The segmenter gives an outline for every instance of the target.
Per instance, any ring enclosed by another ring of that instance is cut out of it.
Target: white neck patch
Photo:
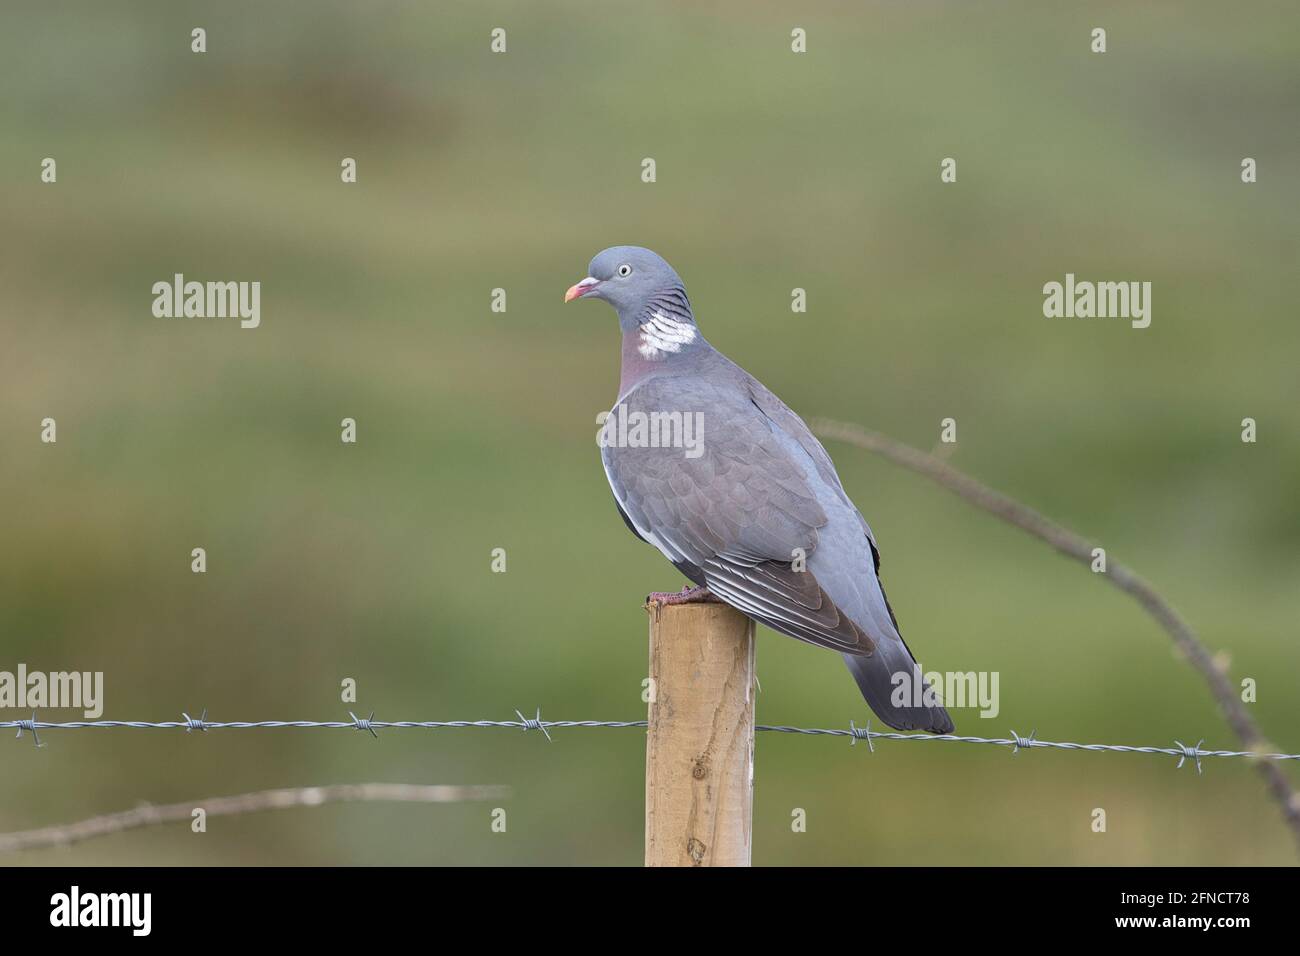
[[[688,322],[680,322],[665,315],[660,311],[656,311],[649,320],[639,326],[641,341],[637,351],[645,358],[652,360],[662,358],[664,354],[680,352],[683,346],[688,345],[697,338],[696,326]]]

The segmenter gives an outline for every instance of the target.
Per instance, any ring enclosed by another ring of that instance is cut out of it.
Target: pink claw
[[[685,587],[679,592],[652,592],[647,598],[647,603],[657,603],[663,605],[677,605],[697,603],[723,603],[706,588],[708,587],[697,586],[693,587]]]

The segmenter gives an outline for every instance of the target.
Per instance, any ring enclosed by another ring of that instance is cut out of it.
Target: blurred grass
[[[539,704],[548,718],[626,718],[643,714],[644,593],[680,583],[656,552],[631,539],[613,509],[591,438],[618,380],[613,314],[558,301],[600,247],[630,241],[660,250],[684,276],[706,335],[806,415],[834,414],[931,448],[942,417],[959,419],[955,464],[1101,542],[1163,589],[1211,646],[1232,652],[1234,676],[1259,680],[1258,719],[1281,747],[1296,749],[1300,538],[1295,281],[1300,33],[1294,4],[1218,5],[818,4],[790,14],[778,5],[281,3],[20,3],[9,4],[0,38],[0,282],[5,292],[0,334],[0,668],[105,670],[108,717],[162,719],[207,706],[213,719],[341,716],[339,681],[356,677],[363,707],[387,718],[506,717]],[[638,863],[642,833],[643,742],[634,730],[557,732],[554,744],[506,730],[362,735],[286,731],[222,735],[49,733],[47,748],[4,747],[0,829],[19,829],[131,805],[278,786],[367,779],[512,784],[508,833],[491,834],[486,807],[343,807],[220,821],[206,837],[175,829],[125,834],[17,863]],[[1246,763],[1210,763],[1201,779],[1153,758],[880,744],[875,756],[835,741],[759,738],[754,854],[757,863],[1294,863],[1278,814]],[[880,539],[890,596],[927,669],[1001,671],[1002,713],[992,722],[958,712],[959,732],[1137,743],[1233,742],[1200,684],[1137,607],[1031,541],[856,450],[833,447],[841,475]],[[836,658],[765,632],[760,640],[761,721],[840,726],[866,711]],[[1153,327],[1042,319],[1041,285],[1065,274],[1153,282]],[[153,319],[149,286],[172,275],[262,281],[263,325]],[[939,186],[941,157],[958,157],[958,184]],[[1108,28],[1110,53],[1087,53],[1094,25]],[[35,440],[45,415],[59,420],[57,446]],[[342,416],[360,422],[356,447],[337,441]],[[488,54],[491,27],[508,29],[509,53]],[[791,26],[808,29],[809,54],[789,53]],[[339,184],[341,157],[358,158],[359,183]],[[808,288],[809,313],[789,313],[791,287]],[[1261,423],[1258,445],[1237,440],[1245,415]],[[189,550],[207,547],[209,573],[190,574]],[[58,185],[38,182],[42,157],[58,159]],[[1259,160],[1259,184],[1238,182],[1245,155]],[[188,53],[194,25],[208,29],[208,54]],[[643,156],[657,158],[658,183],[638,181]],[[808,833],[790,833],[793,807],[809,810]],[[508,550],[508,574],[488,573],[496,546]],[[509,312],[488,311],[495,286],[508,289]],[[1088,830],[1097,806],[1108,809],[1108,834]]]

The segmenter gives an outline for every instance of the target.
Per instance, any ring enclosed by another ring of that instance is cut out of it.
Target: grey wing
[[[733,364],[735,371],[744,382],[754,404],[776,427],[780,429],[801,447],[811,460],[820,478],[855,514],[871,544],[872,550],[876,551],[875,538],[865,518],[852,503],[844,489],[828,453],[803,420],[774,393],[742,368]],[[875,564],[878,571],[879,559],[878,552],[875,557]]]
[[[618,506],[633,530],[680,567],[697,568],[705,583],[719,598],[779,632],[843,653],[862,655],[873,652],[873,642],[857,623],[839,609],[810,570],[795,570],[796,557],[811,558],[818,545],[818,531],[828,520],[803,471],[774,436],[762,414],[745,395],[700,384],[658,380],[643,386],[626,399],[641,408],[702,409],[715,426],[705,430],[700,456],[689,458],[680,447],[607,447],[601,454]]]

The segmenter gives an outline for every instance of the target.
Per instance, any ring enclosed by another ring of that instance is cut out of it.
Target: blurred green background
[[[1279,748],[1300,750],[1300,443],[1297,438],[1300,14],[1293,3],[985,4],[523,3],[12,3],[0,28],[0,516],[0,669],[104,670],[108,717],[163,720],[206,707],[211,719],[346,718],[339,681],[357,679],[360,711],[388,719],[509,718],[538,706],[549,719],[638,719],[646,657],[644,594],[683,582],[618,519],[597,456],[594,418],[616,395],[618,334],[610,309],[560,300],[601,247],[632,242],[659,250],[684,277],[705,335],[803,413],[850,419],[929,449],[945,416],[959,420],[953,463],[1097,540],[1156,584],[1260,695],[1251,710]],[[0,863],[636,864],[641,861],[644,743],[637,730],[467,731],[285,732],[46,732],[47,747],[0,741],[0,832],[135,806],[274,787],[368,780],[511,784],[507,833],[491,833],[488,804],[338,806],[211,821],[207,835],[174,825],[6,859]],[[843,740],[765,735],[757,741],[755,864],[1288,864],[1295,850],[1257,776],[1245,761],[1207,761],[1204,777],[1162,758],[881,742],[874,755]],[[831,445],[842,479],[878,534],[891,601],[926,669],[1000,671],[1001,714],[954,713],[960,733],[1122,743],[1236,745],[1200,682],[1137,605],[1030,539],[862,451]],[[838,657],[765,631],[759,636],[760,722],[842,727],[869,714]],[[153,318],[151,284],[172,277],[262,281],[262,324]],[[1043,318],[1041,286],[1064,277],[1153,282],[1153,324]],[[343,416],[359,421],[357,445],[338,441]],[[1109,53],[1089,52],[1092,27],[1108,29]],[[58,419],[58,444],[38,442],[43,417]],[[940,184],[939,161],[958,159],[958,183]],[[1243,156],[1258,159],[1259,183],[1240,183]],[[1259,421],[1258,444],[1238,440],[1244,416]],[[507,29],[508,53],[489,53],[489,31]],[[342,157],[357,158],[359,182],[340,183]],[[208,573],[190,573],[190,550],[208,549]],[[208,30],[208,53],[190,53],[192,27]],[[808,313],[790,313],[793,287],[808,289]],[[38,180],[45,156],[58,160],[57,185]],[[794,26],[808,30],[808,53],[790,53]],[[1108,833],[1090,832],[1092,808],[1108,810]],[[489,311],[492,288],[508,290],[508,312]],[[489,572],[494,547],[507,549],[508,573]],[[658,182],[639,181],[645,156],[657,159]],[[808,832],[791,833],[792,808],[807,810]]]

